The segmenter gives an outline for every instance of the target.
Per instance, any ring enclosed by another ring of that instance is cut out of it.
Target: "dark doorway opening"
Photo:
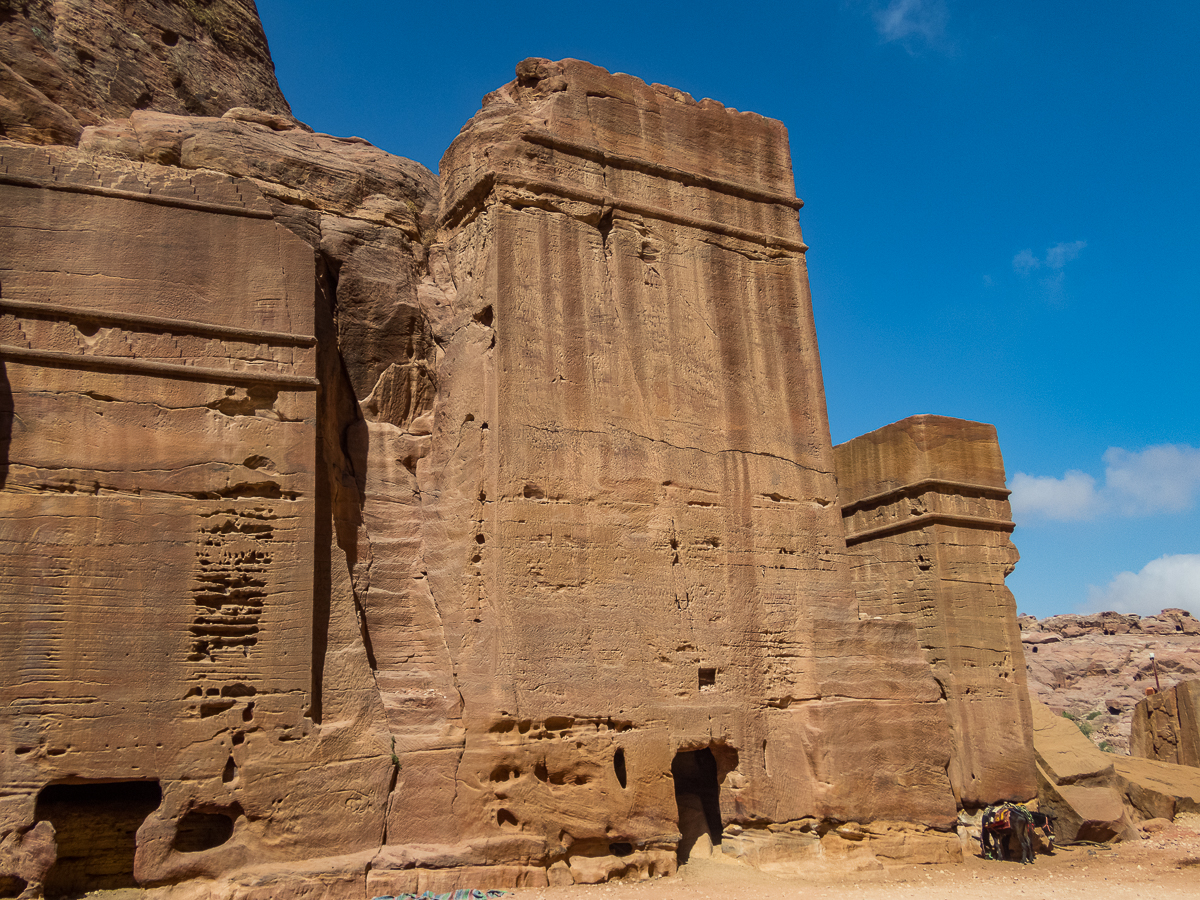
[[[161,789],[157,781],[128,781],[122,782],[50,785],[41,791],[36,802],[36,819],[50,821],[56,830],[57,858],[47,877],[44,893],[50,898],[80,895],[95,890],[135,887],[134,862],[137,829],[162,801]]]
[[[677,851],[679,864],[686,863],[698,841],[707,836],[713,847],[720,843],[722,828],[719,797],[718,765],[711,748],[678,752],[672,763],[672,772],[681,838]]]

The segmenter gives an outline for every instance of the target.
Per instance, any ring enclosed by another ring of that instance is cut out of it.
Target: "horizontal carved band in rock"
[[[52,351],[44,351],[0,345],[0,360],[62,368],[77,368],[95,371],[136,374],[178,380],[200,381],[221,384],[269,384],[300,391],[317,390],[320,381],[313,377],[275,373],[229,370],[179,364],[151,362],[130,358],[103,356],[89,356]]]
[[[930,491],[961,494],[966,493],[975,493],[991,499],[1006,500],[1011,493],[1009,489],[992,485],[952,481],[942,479],[930,478],[909,483],[893,489],[857,499],[843,505],[843,516],[848,517],[861,510]]]
[[[617,210],[706,232],[712,232],[769,248],[804,253],[809,249],[804,242],[729,225],[711,220],[674,212],[655,205],[633,202],[598,193],[570,185],[508,174],[490,173],[464,194],[461,200],[445,217],[448,224],[459,225],[485,204],[497,186],[505,186],[592,204],[600,210]]]
[[[593,146],[583,145],[563,139],[544,131],[530,131],[520,135],[523,140],[557,151],[602,163],[607,166],[632,170],[686,185],[696,186],[756,202],[781,205],[797,210],[803,207],[803,200],[754,187],[679,169],[639,158],[612,153]]]
[[[846,540],[848,547],[865,541],[939,524],[1011,533],[1015,527],[1014,523],[1008,520],[932,512],[910,517],[910,518],[853,534],[847,534]]]
[[[8,174],[0,174],[0,184],[35,189],[42,189],[136,201],[158,205],[204,212],[261,219],[273,219],[273,213],[268,210],[250,208],[175,197],[165,195],[123,190],[94,185],[19,176]]]
[[[175,333],[234,340],[242,342],[305,347],[315,346],[316,338],[312,336],[240,328],[164,317],[140,315],[126,312],[117,313],[93,308],[84,308],[57,304],[0,298],[0,312],[7,311],[32,317],[47,317],[105,323],[128,330],[160,330]]]

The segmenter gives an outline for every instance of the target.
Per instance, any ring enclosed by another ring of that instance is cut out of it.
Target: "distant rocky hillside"
[[[1061,615],[1039,620],[1030,616],[1019,616],[1031,697],[1047,704],[1056,712],[1075,718],[1085,733],[1102,748],[1126,755],[1129,751],[1130,724],[1134,705],[1156,684],[1151,654],[1157,659],[1159,681],[1163,690],[1182,681],[1200,678],[1200,621],[1184,610],[1170,609],[1150,618],[1109,612],[1092,615]]]

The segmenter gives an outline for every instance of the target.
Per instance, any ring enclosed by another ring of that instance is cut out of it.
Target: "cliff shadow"
[[[334,583],[352,575],[358,563],[357,531],[362,523],[362,509],[365,499],[369,437],[339,348],[334,310],[338,273],[323,256],[318,254],[314,324],[317,346],[318,379],[314,543],[314,577],[312,639],[312,690],[309,714],[315,722],[321,722],[324,714],[325,669],[329,648]],[[335,573],[334,567],[346,566],[346,573]],[[363,637],[373,665],[370,646]]]
[[[0,489],[5,488],[9,469],[9,462],[13,423],[15,412],[13,397],[4,361],[0,358]]]

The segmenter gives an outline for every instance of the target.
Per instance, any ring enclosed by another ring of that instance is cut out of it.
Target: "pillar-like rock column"
[[[442,160],[442,242],[454,264],[456,331],[441,350],[434,450],[427,459],[444,540],[427,567],[463,702],[464,748],[453,793],[445,781],[441,791],[465,840],[542,838],[547,859],[587,880],[596,866],[668,865],[681,825],[671,768],[680,753],[709,753],[722,823],[889,818],[949,827],[955,810],[945,770],[950,755],[944,707],[910,625],[860,620],[850,583],[787,139],[780,123],[575,61],[527,60],[515,81],[490,96]],[[440,796],[432,775],[423,796]]]
[[[1131,756],[1200,768],[1200,681],[1190,681],[1177,684],[1163,692],[1151,695],[1140,701],[1135,708],[1131,724],[1130,745]]]
[[[915,626],[946,699],[954,745],[950,774],[959,805],[972,808],[1003,799],[1024,800],[1036,795],[1031,723],[1024,662],[1013,597],[1003,583],[1019,557],[1009,537],[1013,528],[1001,455],[993,426],[938,416],[913,416],[835,447],[841,501],[856,591],[863,615],[910,622]]]

